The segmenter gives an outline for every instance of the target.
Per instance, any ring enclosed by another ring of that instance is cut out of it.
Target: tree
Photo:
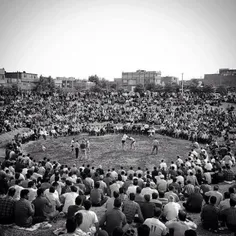
[[[144,93],[144,86],[141,84],[137,84],[135,88],[134,87],[134,92],[136,92],[140,94]]]
[[[97,86],[99,83],[99,77],[96,75],[91,75],[93,76],[89,76],[88,81],[95,83]]]
[[[219,86],[216,90],[216,92],[221,94],[222,95],[226,95],[227,93],[227,89],[225,87],[221,86]]]
[[[202,92],[206,93],[210,93],[214,92],[214,90],[212,86],[210,85],[204,85],[202,88]]]
[[[155,85],[156,87],[155,83],[148,83],[150,84],[146,84],[145,89],[152,92],[155,90]]]
[[[104,90],[98,85],[95,85],[91,87],[90,90],[92,92],[96,93],[100,93]]]
[[[55,81],[53,80],[51,76],[47,77],[40,76],[39,80],[38,82],[33,90],[34,91],[37,93],[50,93],[54,92],[56,88],[55,87]]]

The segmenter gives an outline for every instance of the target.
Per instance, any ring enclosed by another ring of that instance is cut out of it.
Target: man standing
[[[79,156],[79,151],[80,145],[78,140],[77,139],[74,145],[75,147],[75,154],[77,160]]]
[[[158,150],[159,142],[156,137],[153,141],[153,146],[151,155],[152,153],[153,155],[154,151],[156,151],[156,156],[158,154]]]
[[[131,140],[130,148],[131,150],[134,149],[135,151],[136,145],[136,140],[132,137],[130,135],[129,140]]]

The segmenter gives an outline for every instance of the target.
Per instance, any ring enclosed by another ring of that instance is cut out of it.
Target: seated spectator
[[[75,235],[78,236],[76,235],[81,236],[92,235],[92,233],[95,233],[95,229],[89,229],[92,231],[84,232],[81,228],[81,227],[83,220],[83,214],[79,212],[77,212],[74,218],[73,216],[71,219],[75,219],[76,221],[76,227],[77,225],[75,232],[74,236]]]
[[[185,204],[184,202],[183,205],[188,212],[198,213],[202,212],[201,211],[203,199],[203,197],[200,193],[200,188],[197,186],[196,185],[194,189],[194,193],[192,193],[188,198]]]
[[[29,181],[28,184],[29,195],[29,199],[27,199],[31,202],[36,198],[37,194],[37,189],[34,181]]]
[[[141,210],[144,220],[146,220],[148,218],[152,218],[154,215],[155,204],[152,202],[150,202],[150,196],[151,195],[147,194],[145,195],[144,196],[144,202],[140,203]]]
[[[100,227],[104,227],[104,223],[105,224],[105,228],[109,235],[110,236],[112,236],[112,233],[116,227],[120,227],[124,228],[124,227],[126,224],[127,223],[125,214],[120,210],[121,206],[121,200],[117,198],[116,198],[114,202],[114,207],[112,210],[106,211],[104,215],[102,217],[99,223]]]
[[[229,230],[230,230],[235,233],[233,234],[236,235],[236,217],[235,219],[236,215],[236,201],[232,199],[230,199],[230,207],[220,212],[221,217],[223,222],[225,223]]]
[[[129,196],[129,199],[125,200],[123,204],[122,210],[126,217],[128,225],[129,224],[133,223],[133,222],[135,218],[136,213],[139,217],[138,222],[142,223],[144,220],[143,221],[143,217],[139,204],[133,200],[135,200],[135,194],[131,192]]]
[[[175,236],[184,235],[186,230],[193,229],[191,230],[195,230],[197,229],[197,225],[193,222],[187,219],[187,216],[185,211],[180,210],[178,214],[178,220],[174,220],[166,222],[166,226],[169,230],[171,235]]]
[[[113,209],[114,207],[114,202],[116,198],[119,198],[119,193],[115,191],[113,194],[113,197],[109,198],[106,203],[105,206],[105,207],[107,210],[108,211]]]
[[[15,203],[14,215],[15,215],[15,224],[21,227],[31,227],[31,226],[33,223],[33,217],[35,212],[34,207],[28,200],[29,190],[25,189],[22,189],[20,193],[20,200]]]
[[[83,205],[82,207],[83,203],[83,197],[81,196],[77,196],[75,200],[75,205],[71,205],[68,207],[67,218],[71,218],[75,215],[74,214],[80,210],[84,209]]]
[[[206,192],[205,195],[211,197],[211,196],[215,196],[216,197],[216,201],[215,206],[218,207],[218,206],[223,199],[223,195],[217,190],[219,190],[219,186],[217,185],[215,185],[213,189],[213,191]]]
[[[77,198],[78,194],[78,189],[74,186],[72,184],[71,188],[71,192],[67,192],[61,195],[61,199],[60,197],[62,203],[64,203],[64,205],[62,210],[66,215],[68,210],[68,209],[70,205],[75,205],[75,199]]]
[[[135,198],[135,202],[140,203],[140,202],[144,202],[144,198],[142,194],[141,196],[141,190],[143,190],[139,187],[137,187],[136,190]]]
[[[230,208],[230,193],[229,192],[225,192],[224,195],[224,200],[221,201],[218,207],[219,207],[219,210],[222,211],[226,209]]]
[[[163,235],[161,236],[163,236],[167,234],[167,229],[165,225],[159,219],[161,215],[161,209],[156,207],[154,211],[154,216],[151,218],[147,218],[144,222],[143,224],[148,226],[150,228],[150,232],[149,236]]]
[[[164,197],[164,193],[160,192],[159,195],[158,201],[159,199],[160,203],[161,201],[163,206],[167,204],[168,203],[168,199]]]
[[[169,197],[169,202],[164,206],[163,213],[163,219],[166,221],[168,221],[176,219],[178,215],[179,211],[181,208],[181,207],[178,203],[174,202],[174,198],[171,194]]]
[[[162,207],[162,203],[159,199],[158,201],[158,194],[155,192],[153,192],[152,195],[152,199],[149,201],[152,202],[155,204],[156,208],[157,207],[161,209]]]
[[[188,197],[187,198],[193,193],[194,193],[194,185],[190,183],[192,182],[189,180],[187,181],[187,185],[185,185],[183,192],[184,197]]]
[[[37,197],[33,200],[32,205],[33,203],[35,211],[34,218],[38,217],[37,218],[37,221],[40,222],[46,221],[47,219],[51,220],[48,214],[47,215],[47,210],[48,206],[50,209],[51,205],[50,203],[44,195],[44,189],[39,188],[37,191]]]
[[[226,165],[226,171],[224,173],[224,178],[225,182],[231,182],[235,179],[235,175],[230,166],[231,165]]]
[[[218,221],[219,211],[217,207],[216,208],[216,203],[217,199],[215,196],[211,196],[209,200],[209,204],[204,205],[204,206],[201,212],[201,219],[203,227],[203,228],[211,231],[218,232]]]
[[[77,222],[75,218],[73,216],[72,218],[68,218],[66,222],[66,227],[67,233],[62,234],[60,235],[67,236],[71,236],[75,235],[76,230],[77,226]]]
[[[16,200],[13,199],[13,197],[15,193],[16,190],[13,188],[9,188],[6,197],[3,189],[0,189],[0,224],[10,224],[14,223],[14,209]]]
[[[185,231],[184,236],[197,236],[197,234],[195,230],[190,229]]]
[[[179,197],[178,196],[174,191],[175,190],[173,186],[171,184],[169,187],[169,191],[165,193],[164,198],[167,198],[168,199],[171,194],[174,198],[174,201],[177,202],[179,201]]]
[[[91,190],[90,195],[90,201],[92,202],[92,206],[101,206],[106,202],[108,198],[104,196],[104,194],[102,190],[101,188],[100,190],[100,184],[99,182],[95,182],[94,189]]]
[[[80,227],[81,230],[87,233],[90,232],[96,232],[98,228],[99,222],[98,224],[98,219],[96,213],[94,211],[90,210],[91,206],[92,206],[91,201],[87,200],[85,200],[84,203],[84,208],[86,209],[79,210],[79,211],[75,213],[75,218],[77,213],[81,213],[83,215],[83,219],[81,224]]]

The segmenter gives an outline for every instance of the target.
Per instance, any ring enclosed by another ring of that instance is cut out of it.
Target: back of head
[[[142,189],[139,187],[136,188],[136,193],[139,194],[141,193]]]
[[[210,199],[210,203],[213,205],[216,203],[217,199],[215,196],[211,196]]]
[[[44,193],[44,189],[43,188],[39,188],[37,191],[37,195],[38,197],[42,195]]]
[[[22,189],[20,193],[20,197],[23,198],[24,198],[29,194],[29,190],[27,189]]]
[[[168,199],[169,202],[174,202],[174,196],[172,195],[170,195]]]
[[[78,190],[76,186],[72,185],[71,188],[72,193],[73,192],[77,192]]]
[[[219,186],[217,185],[214,186],[214,191],[218,191],[219,190]]]
[[[178,217],[180,221],[185,221],[187,216],[186,212],[182,210],[180,210],[178,214]]]
[[[75,201],[76,205],[81,205],[83,201],[82,195],[81,197],[80,195],[76,197]]]
[[[230,205],[231,207],[235,207],[236,205],[236,200],[232,199],[230,199]]]
[[[8,189],[8,196],[13,197],[15,195],[16,189],[13,187],[12,187]]]
[[[75,218],[76,220],[77,226],[80,226],[81,225],[83,221],[83,217],[82,213],[79,212],[75,214]]]
[[[133,185],[137,186],[138,184],[138,180],[136,179],[133,180]]]
[[[156,207],[154,210],[154,216],[158,218],[159,218],[162,212],[160,208]]]
[[[150,230],[150,228],[146,225],[142,224],[139,228],[138,226],[137,233],[138,231],[138,236],[149,236]]]
[[[71,233],[75,232],[75,231],[77,227],[77,223],[74,217],[70,218],[68,218],[66,222],[66,225],[67,233]]]
[[[119,208],[121,207],[121,200],[118,198],[117,197],[114,201],[114,207]]]
[[[120,197],[119,196],[119,193],[116,191],[113,192],[113,197],[116,198]]]
[[[195,230],[190,229],[185,231],[184,236],[197,236],[197,234]]]
[[[117,227],[113,230],[112,235],[113,236],[123,236],[124,232],[122,228],[121,227]]]
[[[85,200],[84,203],[85,210],[89,210],[91,207],[91,201],[87,200]]]
[[[136,200],[135,199],[135,194],[131,192],[129,195],[129,199],[132,201]]]
[[[153,192],[152,195],[152,199],[157,199],[158,198],[158,194],[155,192]]]
[[[150,202],[150,195],[149,194],[145,194],[144,197],[144,198],[146,202]]]

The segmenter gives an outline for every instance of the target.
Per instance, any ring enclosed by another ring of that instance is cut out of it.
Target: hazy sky
[[[42,74],[46,76],[70,76],[78,78],[85,78],[93,74],[110,79],[121,77],[122,71],[134,71],[138,69],[151,70],[161,70],[163,75],[173,75],[181,78],[181,72],[184,72],[184,78],[199,77],[207,73],[215,73],[220,68],[236,68],[236,0],[0,0],[0,68],[4,68],[8,71],[23,71]]]

